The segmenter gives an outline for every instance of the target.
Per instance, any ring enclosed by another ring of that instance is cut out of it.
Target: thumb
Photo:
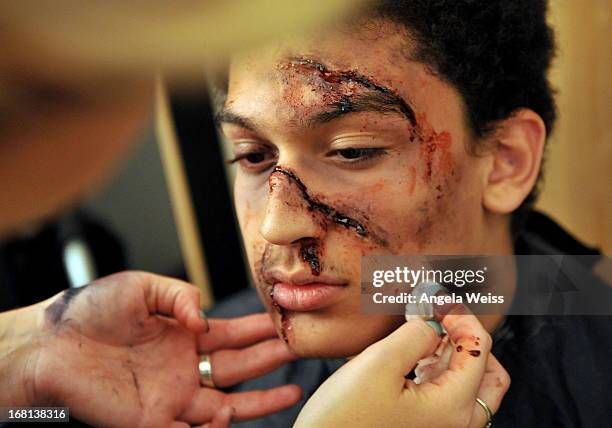
[[[230,406],[224,406],[215,413],[212,420],[210,422],[200,426],[199,428],[229,428],[235,413],[235,409]]]
[[[149,312],[173,317],[182,325],[186,328],[196,333],[201,333],[208,330],[208,326],[207,321],[203,318],[199,303],[199,290],[194,286],[185,282],[176,279],[148,273],[141,273],[143,280],[142,284]]]
[[[389,378],[396,379],[401,375],[403,381],[403,377],[413,370],[419,360],[432,355],[440,342],[440,338],[434,329],[421,319],[414,319],[405,323],[388,336],[367,348],[363,353],[373,360],[370,361],[376,364],[381,375],[389,376]]]

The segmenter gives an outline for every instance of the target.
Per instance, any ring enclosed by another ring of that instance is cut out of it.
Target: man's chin
[[[337,334],[331,331],[326,334],[318,333],[316,328],[305,330],[299,327],[294,326],[284,337],[289,348],[297,355],[301,358],[343,358],[356,355],[362,351],[374,341],[371,337],[356,337],[355,335]]]
[[[357,355],[370,345],[386,336],[404,322],[403,317],[365,317],[354,310],[346,311],[332,311],[294,312],[284,311],[272,312],[272,317],[279,336],[283,339],[294,353],[303,358],[342,358]]]
[[[310,359],[317,358],[345,358],[359,354],[365,347],[358,349],[353,348],[349,349],[340,348],[332,349],[324,347],[320,347],[315,344],[306,344],[302,343],[296,344],[289,342],[288,346],[298,357]]]

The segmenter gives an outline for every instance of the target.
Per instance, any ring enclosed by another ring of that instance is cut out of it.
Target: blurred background
[[[165,179],[155,132],[152,127],[142,135],[142,142],[116,176],[99,192],[84,203],[83,210],[91,214],[106,224],[108,228],[121,238],[124,247],[128,265],[132,268],[166,274],[180,274],[183,270],[182,257]]]
[[[612,254],[612,126],[612,50],[609,45],[612,38],[612,3],[608,0],[551,0],[550,21],[556,32],[558,52],[550,78],[557,91],[556,97],[559,119],[553,134],[549,141],[545,168],[544,185],[538,207],[558,222],[586,244],[600,248],[605,254]]]

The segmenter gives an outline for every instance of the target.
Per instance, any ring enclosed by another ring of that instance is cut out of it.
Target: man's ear
[[[526,109],[519,109],[509,118],[500,122],[491,136],[491,143],[493,160],[487,177],[483,194],[483,205],[488,211],[500,214],[508,214],[518,208],[531,191],[537,180],[541,164],[546,137],[546,127],[540,116],[532,110]]]

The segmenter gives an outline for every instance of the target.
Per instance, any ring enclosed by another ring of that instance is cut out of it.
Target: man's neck
[[[516,262],[513,256],[515,252],[508,219],[504,218],[498,226],[493,228],[497,232],[487,238],[487,243],[483,245],[486,250],[482,253],[496,257],[508,257],[508,264],[506,265],[505,260],[498,264],[502,266],[503,271],[496,276],[495,283],[491,285],[490,291],[496,295],[504,297],[504,303],[500,308],[499,313],[482,315],[476,314],[479,320],[487,331],[492,332],[502,323],[506,316],[506,312],[512,303],[517,287],[518,276]]]

